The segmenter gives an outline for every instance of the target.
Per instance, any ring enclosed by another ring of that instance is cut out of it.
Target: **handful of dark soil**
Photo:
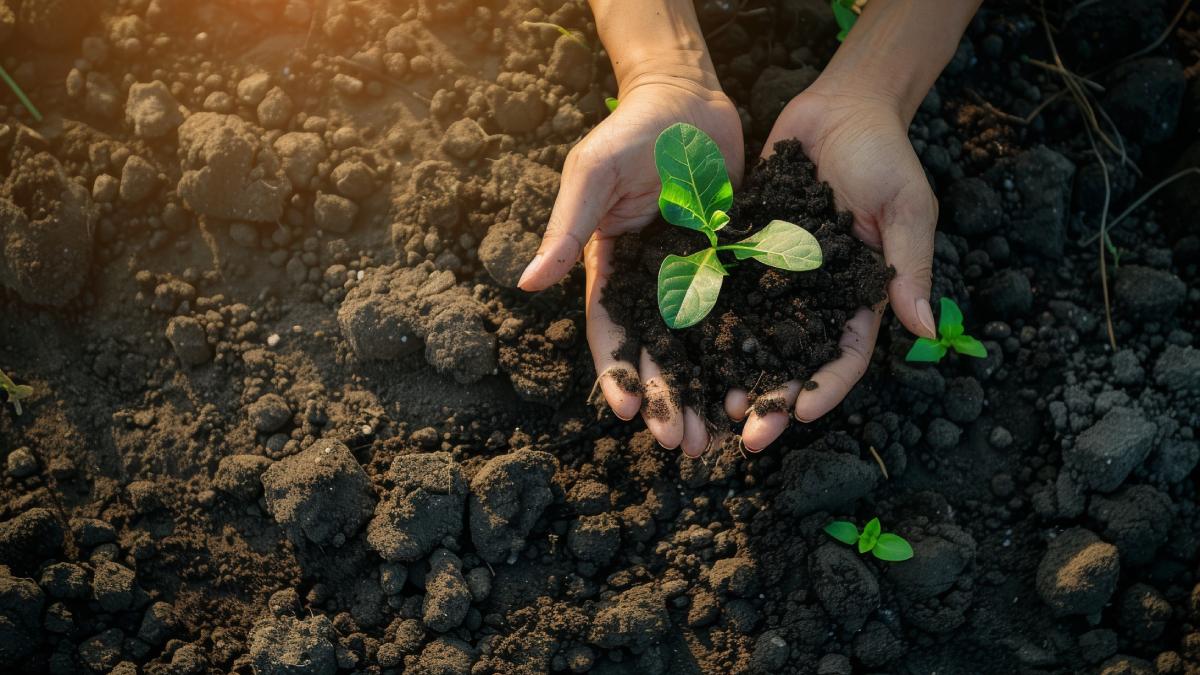
[[[706,244],[703,235],[658,221],[641,232],[620,237],[614,250],[614,271],[601,301],[614,321],[625,329],[626,340],[615,356],[637,363],[639,347],[645,347],[682,400],[675,403],[692,406],[717,427],[731,425],[723,406],[725,392],[734,387],[750,392],[750,400],[793,379],[807,382],[820,366],[840,356],[839,340],[847,320],[860,308],[873,306],[885,298],[885,287],[894,271],[852,234],[852,216],[836,209],[831,189],[816,178],[816,169],[796,140],[777,143],[773,156],[756,164],[735,196],[729,225],[718,233],[721,244],[740,240],[775,219],[790,221],[810,231],[821,244],[824,260],[822,267],[808,272],[790,272],[747,261],[732,268],[713,311],[696,326],[674,332],[666,326],[655,303],[658,268],[668,254],[688,255]]]

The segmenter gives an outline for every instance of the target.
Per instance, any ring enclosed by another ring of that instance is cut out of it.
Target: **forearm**
[[[870,0],[847,37],[823,73],[823,85],[849,94],[881,97],[897,107],[904,120],[909,121],[945,66],[954,55],[962,35],[983,0]]]
[[[609,54],[619,87],[623,90],[647,78],[674,77],[684,79],[715,91],[720,88],[695,12],[692,0],[590,0],[599,36]]]

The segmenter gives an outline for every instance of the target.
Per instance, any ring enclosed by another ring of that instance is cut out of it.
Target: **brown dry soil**
[[[1176,182],[1112,230],[1121,265],[1108,267],[1117,351],[1110,350],[1094,241],[1105,176],[1070,97],[1056,98],[1027,124],[1015,122],[1061,90],[1060,76],[1025,59],[1051,61],[1038,5],[987,2],[916,117],[909,134],[942,204],[934,261],[934,298],[955,297],[990,357],[914,366],[902,361],[910,339],[889,317],[865,379],[836,411],[813,425],[793,425],[770,450],[750,457],[726,447],[694,462],[659,447],[639,422],[625,423],[585,402],[595,380],[584,336],[581,273],[532,297],[511,287],[539,242],[568,149],[602,117],[615,84],[583,0],[252,0],[0,0],[0,61],[47,116],[39,123],[0,88],[0,370],[35,389],[21,416],[0,409],[0,671],[26,673],[488,674],[899,673],[1200,673],[1200,512],[1196,504],[1200,398],[1198,180]],[[1092,78],[1127,157],[1105,151],[1114,213],[1200,155],[1200,15],[1187,10],[1163,42],[1179,1],[1046,3],[1063,61]],[[833,53],[836,30],[824,0],[698,2],[722,82],[747,122],[747,156],[755,156],[780,106],[807,84]],[[873,518],[913,542],[915,559],[890,566],[831,540],[820,530],[831,518]],[[780,207],[800,219],[815,200],[835,252],[845,224],[803,170],[770,178],[802,182],[807,193]],[[723,301],[748,303],[760,280],[737,273]],[[854,301],[848,295],[820,324],[830,333]],[[779,368],[801,378],[824,356]],[[775,217],[743,206],[748,224]],[[771,307],[810,302],[786,292]],[[691,395],[712,397],[702,376]],[[564,37],[544,21],[580,31]]]
[[[890,270],[851,233],[853,223],[850,214],[837,211],[830,189],[816,179],[815,167],[795,140],[778,143],[772,156],[751,169],[743,186],[735,195],[730,224],[719,232],[719,243],[737,242],[776,219],[796,223],[813,234],[821,246],[824,261],[819,269],[795,274],[747,261],[731,266],[716,305],[704,320],[690,328],[674,332],[666,327],[654,301],[659,265],[668,254],[689,255],[707,242],[697,234],[659,221],[642,232],[623,236],[615,245],[612,279],[601,301],[625,334],[625,342],[614,356],[637,364],[639,349],[644,347],[663,371],[664,377],[680,394],[683,403],[703,412],[710,425],[733,428],[723,406],[725,392],[733,386],[748,391],[752,400],[792,379],[806,383],[820,366],[839,356],[838,341],[847,320],[861,307],[873,307],[883,301]]]

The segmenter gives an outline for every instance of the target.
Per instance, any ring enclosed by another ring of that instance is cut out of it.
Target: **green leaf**
[[[914,343],[904,359],[908,362],[926,362],[937,363],[943,358],[947,351],[947,347],[939,341],[926,338],[920,337]]]
[[[713,232],[718,231],[727,225],[730,219],[726,212],[718,209],[719,210],[714,211],[710,219],[710,227]]]
[[[659,201],[659,207],[664,219],[671,224],[696,230],[713,232],[712,219],[716,211],[728,211],[732,204],[733,192],[726,168],[725,161],[716,143],[705,133],[692,125],[677,123],[663,131],[655,142],[655,161],[662,185]]]
[[[607,108],[610,113],[614,112],[617,108],[619,104],[619,99],[612,97],[605,97],[605,104]]]
[[[879,536],[875,546],[871,550],[872,554],[879,559],[890,562],[898,562],[910,559],[914,556],[913,548],[904,538],[892,533],[884,533]]]
[[[661,315],[668,326],[673,329],[685,328],[700,322],[711,310],[717,300],[726,271],[718,259],[716,249],[709,248],[685,257],[668,255],[661,264],[658,277],[658,303]]]
[[[852,523],[848,521],[833,521],[823,528],[826,533],[835,539],[849,545],[853,545],[859,540],[859,532],[857,527]]]
[[[846,0],[832,0],[831,7],[835,19],[840,30],[837,36],[839,42],[844,40],[855,23],[857,19],[857,15],[849,8],[853,3]]]
[[[881,531],[881,524],[877,517],[872,519],[864,526],[863,531],[858,541],[858,549],[860,553],[865,553],[870,551],[875,547]]]
[[[0,389],[9,390],[15,387],[15,383],[2,371],[0,371]]]
[[[941,335],[948,338],[954,338],[963,333],[963,315],[957,304],[950,298],[943,297],[940,301],[940,312],[938,330]]]
[[[951,345],[956,352],[962,355],[978,358],[986,358],[988,354],[986,349],[980,341],[973,337],[966,335],[961,335],[951,340]]]
[[[773,220],[761,230],[738,242],[732,250],[739,260],[753,258],[766,265],[791,271],[805,271],[819,268],[824,260],[820,245],[813,235],[800,226],[781,220]],[[743,245],[753,247],[750,249],[735,248]]]

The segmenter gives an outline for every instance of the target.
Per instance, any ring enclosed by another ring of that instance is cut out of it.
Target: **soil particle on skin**
[[[859,308],[874,306],[884,299],[884,286],[891,273],[851,232],[851,217],[836,210],[830,189],[816,180],[814,168],[797,142],[780,142],[774,154],[752,170],[730,209],[731,223],[720,233],[723,244],[740,239],[777,218],[795,223],[811,231],[821,244],[824,260],[820,269],[794,274],[746,261],[731,272],[711,313],[699,325],[679,331],[668,330],[653,300],[659,264],[667,254],[686,255],[703,243],[695,233],[659,222],[640,233],[620,237],[614,251],[614,271],[601,299],[615,322],[625,330],[626,341],[615,356],[637,363],[637,348],[644,347],[662,370],[667,381],[681,391],[681,403],[700,409],[711,422],[727,420],[722,403],[727,388],[742,388],[755,397],[792,379],[807,381],[818,368],[839,355],[838,343],[845,323]]]

